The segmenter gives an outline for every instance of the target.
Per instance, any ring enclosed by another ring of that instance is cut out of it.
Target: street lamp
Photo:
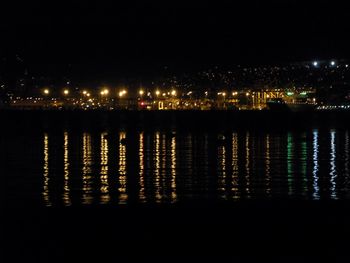
[[[102,96],[106,95],[106,97],[109,93],[109,90],[107,89],[102,90],[100,93]]]
[[[142,96],[143,96],[144,92],[142,89],[140,90],[139,91],[139,95]]]
[[[156,96],[159,96],[160,95],[160,91],[158,90],[156,90],[155,94],[156,92]]]
[[[67,89],[66,89],[63,91],[64,95],[68,95],[69,94],[69,90]]]
[[[171,93],[172,96],[176,96],[176,90],[172,90]]]

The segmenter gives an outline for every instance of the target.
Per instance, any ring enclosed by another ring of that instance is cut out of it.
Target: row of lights
[[[312,64],[314,67],[318,67],[320,63],[321,62],[315,61],[314,60]],[[330,66],[334,67],[336,65],[336,61],[332,60],[331,62],[330,60]],[[348,64],[346,64],[345,67],[348,68]]]
[[[109,89],[106,88],[102,90],[101,89],[100,94],[102,96],[108,96],[109,94]],[[127,94],[127,90],[124,89],[118,92],[119,97],[121,97],[125,96]],[[176,90],[171,90],[171,92],[168,92],[168,95],[176,96],[177,94]],[[46,87],[43,91],[43,92],[45,95],[49,95],[50,94],[50,90],[47,88]],[[82,92],[84,96],[90,97],[91,95],[88,91],[84,90]],[[70,91],[68,89],[64,89],[63,92],[64,95],[69,95]],[[145,94],[145,91],[141,89],[140,91],[139,89],[139,95],[142,96]],[[160,96],[161,94],[161,91],[160,90],[156,90],[155,93],[156,96]],[[167,93],[163,93],[162,95],[165,96],[166,96]]]

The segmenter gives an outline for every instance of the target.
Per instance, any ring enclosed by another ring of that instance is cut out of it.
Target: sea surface
[[[333,129],[314,129],[299,131],[283,131],[277,132],[242,130],[227,130],[223,132],[193,131],[179,132],[175,129],[163,130],[152,129],[147,131],[139,130],[122,130],[93,132],[57,131],[25,131],[21,134],[8,134],[2,138],[1,145],[5,170],[0,177],[6,188],[5,204],[10,205],[28,204],[38,206],[57,206],[124,205],[140,203],[159,204],[193,201],[204,202],[231,202],[250,199],[265,200],[269,199],[336,200],[348,200],[350,196],[350,167],[349,130]]]
[[[1,262],[200,262],[207,260],[214,262],[318,262],[322,259],[328,262],[349,262],[350,210],[349,139],[350,131],[344,114],[341,120],[317,115],[310,124],[305,116],[276,116],[272,116],[267,113],[241,117],[241,121],[222,116],[220,112],[212,113],[206,122],[203,113],[198,118],[183,118],[186,113],[169,120],[166,115],[149,120],[152,113],[145,119],[123,114],[117,116],[84,112],[68,114],[54,113],[16,113],[0,113],[3,124],[0,131],[1,233]]]

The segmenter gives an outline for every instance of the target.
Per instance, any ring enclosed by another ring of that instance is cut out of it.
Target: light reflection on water
[[[318,135],[318,131],[313,131],[313,173],[312,171],[313,177],[313,197],[316,201],[317,200],[320,198],[319,191],[320,191],[319,186],[319,162],[318,158],[319,152]]]
[[[217,140],[219,134],[199,133],[171,133],[162,131],[130,133],[125,131],[96,133],[85,132],[80,134],[65,131],[61,135],[46,133],[42,134],[41,190],[42,200],[45,206],[58,205],[125,204],[132,202],[149,203],[170,203],[195,199],[234,200],[254,198],[333,199],[349,199],[349,138],[348,131],[320,131],[316,129],[306,133],[276,133],[255,134],[246,131],[226,133],[224,139]],[[61,150],[54,149],[57,145],[61,145]]]
[[[232,185],[233,199],[239,199],[240,195],[239,184],[239,175],[238,156],[238,137],[237,133],[233,133],[232,136]]]
[[[119,135],[119,177],[118,175],[119,187],[118,189],[119,193],[119,204],[126,204],[128,199],[127,189],[126,184],[127,186],[127,179],[126,162],[127,164],[126,157],[126,144],[125,146],[126,140],[126,133],[124,132],[120,132]]]
[[[49,138],[47,133],[45,133],[44,136],[44,143],[43,141],[44,147],[43,146],[44,150],[43,156],[44,160],[43,169],[43,199],[46,206],[51,206],[50,196],[49,187],[49,141],[48,137]]]
[[[337,175],[335,159],[336,161],[336,154],[335,135],[335,131],[331,131],[330,148],[331,148],[330,157],[330,171],[331,195],[332,199],[336,199],[337,197],[336,181]]]
[[[82,188],[82,203],[87,205],[92,203],[93,201],[93,194],[92,196],[93,190],[92,169],[92,153],[91,136],[88,132],[83,134],[82,155],[83,155],[82,162],[82,179],[83,183]]]
[[[108,133],[102,133],[100,136],[100,182],[101,200],[101,204],[107,204],[110,200],[109,188],[108,175],[108,142],[106,138],[107,134]],[[122,158],[119,159],[122,160]]]
[[[64,188],[63,199],[65,206],[70,206],[71,204],[70,192],[69,181],[69,174],[70,176],[69,167],[70,163],[69,162],[69,140],[68,133],[66,132],[64,132]]]

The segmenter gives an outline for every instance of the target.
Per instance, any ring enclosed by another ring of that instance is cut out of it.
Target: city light
[[[49,89],[44,89],[44,91],[43,91],[45,95],[48,95],[50,93]]]
[[[176,96],[176,90],[172,90],[171,93],[172,96]]]
[[[155,93],[158,97],[160,95],[160,91],[158,90],[156,90]]]
[[[83,95],[87,95],[87,91],[85,90],[81,93],[83,93]]]
[[[66,89],[63,91],[64,95],[68,95],[69,94],[69,90],[67,89]]]
[[[247,91],[246,96],[249,96],[251,94],[248,92]]]
[[[318,62],[316,61],[314,61],[313,64],[313,66],[317,67],[318,66]]]
[[[335,64],[335,61],[331,61],[330,65],[331,63],[331,66],[335,66],[336,62]]]
[[[141,97],[144,93],[145,92],[141,89],[139,92],[139,94]]]
[[[125,90],[126,89],[119,91],[119,95],[118,93],[119,97],[124,97],[122,96],[126,95],[127,91]]]
[[[109,93],[109,90],[107,89],[105,89],[100,92],[100,93],[103,97],[105,95],[106,97]]]

